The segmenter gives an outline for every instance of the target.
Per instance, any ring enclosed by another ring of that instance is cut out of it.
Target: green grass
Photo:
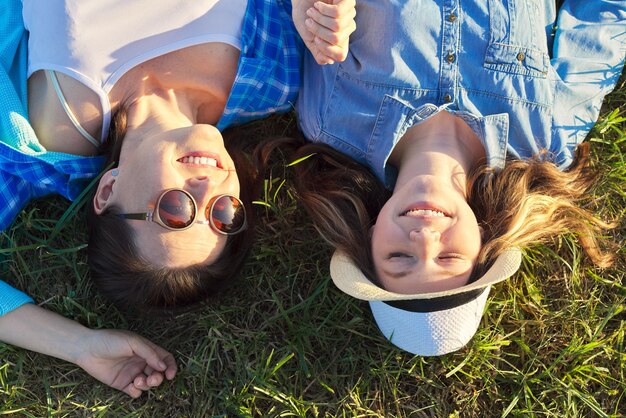
[[[527,251],[520,273],[493,289],[481,326],[471,343],[459,352],[436,358],[414,356],[393,347],[377,330],[367,304],[348,297],[334,287],[327,272],[331,249],[322,242],[293,197],[288,180],[290,169],[278,163],[266,182],[265,195],[257,207],[260,218],[258,242],[238,286],[201,310],[171,318],[128,319],[101,299],[91,286],[86,268],[86,235],[80,201],[73,205],[55,196],[29,204],[9,230],[0,235],[0,263],[3,278],[32,295],[43,306],[94,328],[123,328],[138,331],[174,353],[180,369],[175,380],[136,400],[99,383],[72,364],[0,343],[0,413],[19,416],[188,417],[223,416],[496,417],[620,417],[626,414],[626,350],[625,341],[626,261],[624,255],[626,196],[626,88],[623,82],[607,100],[600,121],[588,137],[593,143],[593,163],[605,173],[587,205],[603,217],[619,222],[611,236],[618,245],[618,261],[613,269],[599,271],[586,261],[570,237]],[[295,126],[292,114],[252,125],[255,135],[268,136],[287,132]]]

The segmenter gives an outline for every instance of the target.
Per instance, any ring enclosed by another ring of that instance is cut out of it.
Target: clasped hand
[[[349,44],[349,36],[356,28],[355,18],[356,14],[356,0],[292,0],[293,7],[292,14],[294,25],[318,64],[330,64],[343,61],[347,56]]]

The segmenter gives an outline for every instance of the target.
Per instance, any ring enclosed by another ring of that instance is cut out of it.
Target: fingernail
[[[166,365],[163,361],[159,361],[158,364],[158,366],[162,369],[166,369],[167,366]]]
[[[312,26],[313,23],[312,19],[309,18],[305,20],[305,25],[310,26]]]

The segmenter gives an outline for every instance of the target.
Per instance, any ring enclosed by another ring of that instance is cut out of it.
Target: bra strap
[[[46,73],[50,78],[60,102],[65,112],[69,118],[72,123],[82,136],[90,142],[94,147],[99,148],[100,142],[88,133],[80,124],[71,110],[65,98],[61,89],[56,75],[53,70],[45,70]]]

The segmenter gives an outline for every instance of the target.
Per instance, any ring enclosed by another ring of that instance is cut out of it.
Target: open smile
[[[203,152],[193,152],[186,155],[176,160],[179,162],[187,165],[193,167],[201,167],[222,168],[221,162],[218,155],[213,153]]]
[[[417,217],[421,218],[428,217],[450,217],[450,215],[444,210],[432,204],[428,203],[418,203],[413,205],[401,213],[400,212],[400,216]]]

